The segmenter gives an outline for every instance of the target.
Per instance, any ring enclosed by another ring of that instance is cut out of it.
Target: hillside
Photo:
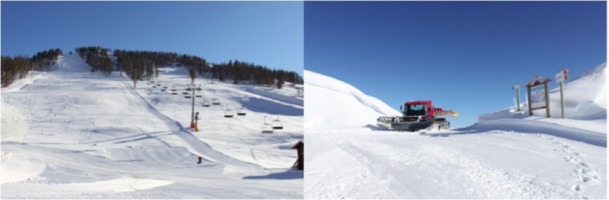
[[[565,84],[568,119],[530,117],[522,112],[515,112],[509,109],[481,115],[478,123],[466,128],[428,133],[379,131],[375,125],[376,117],[393,113],[385,103],[362,93],[347,83],[310,71],[305,71],[305,89],[307,94],[305,120],[306,142],[311,145],[306,151],[307,170],[305,174],[305,198],[597,198],[606,199],[607,177],[606,166],[606,93],[606,69],[604,64],[584,75]],[[328,104],[314,97],[337,100]],[[552,93],[551,100],[556,102],[556,92]]]
[[[159,87],[147,81],[139,83],[137,89],[133,88],[133,81],[114,72],[108,76],[92,72],[90,67],[77,55],[65,55],[58,60],[57,70],[49,72],[33,72],[25,79],[19,80],[2,91],[2,198],[266,198],[270,197],[287,198],[302,198],[303,172],[289,169],[296,159],[296,152],[289,147],[303,138],[303,104],[297,88],[285,87],[279,90],[262,87],[230,84],[201,78],[194,82],[202,85],[201,98],[197,98],[195,111],[200,112],[199,133],[189,129],[192,99],[188,99],[182,94],[190,80],[183,69],[171,68],[160,72],[159,77],[152,79]],[[284,128],[271,134],[261,134],[261,128],[266,116],[270,120],[279,119]],[[234,110],[242,107],[246,116],[223,117],[227,109]],[[222,104],[217,106],[203,107],[202,102],[215,98]],[[161,91],[162,86],[177,90],[178,95],[173,95],[168,91]],[[196,163],[199,156],[204,157],[201,164]]]

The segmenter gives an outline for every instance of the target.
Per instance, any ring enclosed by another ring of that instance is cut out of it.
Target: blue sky
[[[353,85],[369,95],[377,97],[396,109],[407,100],[430,99],[438,107],[459,111],[462,115],[452,120],[453,127],[461,127],[476,123],[478,114],[496,111],[512,106],[515,93],[511,88],[517,81],[524,85],[533,75],[541,75],[553,79],[553,75],[566,68],[570,70],[571,77],[575,77],[606,61],[606,2],[305,2],[305,69],[334,77]],[[551,88],[557,85],[552,81]]]
[[[67,52],[77,47],[95,45],[113,49],[167,51],[200,56],[212,62],[228,62],[231,58],[254,63],[277,69],[285,69],[303,74],[303,2],[297,2],[10,2],[2,1],[2,55],[25,55],[30,56],[40,51],[52,48],[60,48]]]

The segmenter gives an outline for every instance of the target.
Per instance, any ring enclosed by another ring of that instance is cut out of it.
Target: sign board
[[[527,91],[527,96],[529,115],[533,116],[533,110],[542,109],[546,110],[546,117],[550,117],[550,107],[548,83],[550,79],[538,76],[534,76],[526,85]]]
[[[563,82],[568,79],[568,70],[564,69],[566,70],[563,70],[555,75],[556,81],[556,83],[560,83]]]
[[[531,107],[534,108],[544,107],[546,105],[545,103],[546,101],[545,96],[545,90],[544,85],[540,85],[538,86],[532,87],[530,88],[531,94],[530,99],[531,103]]]

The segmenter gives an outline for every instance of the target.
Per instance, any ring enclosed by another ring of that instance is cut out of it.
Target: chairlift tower
[[[187,84],[187,87],[192,91],[193,95],[193,97],[195,96],[195,91],[201,88],[201,84]],[[190,127],[193,128],[194,128],[194,122],[195,124],[194,117],[194,112],[195,98],[193,98],[192,99],[191,119],[191,123]]]

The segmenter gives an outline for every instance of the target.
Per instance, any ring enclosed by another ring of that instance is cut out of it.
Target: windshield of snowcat
[[[427,112],[426,105],[424,104],[414,104],[412,105],[407,105],[405,111],[404,115],[408,116],[419,115],[423,115],[425,116]]]

